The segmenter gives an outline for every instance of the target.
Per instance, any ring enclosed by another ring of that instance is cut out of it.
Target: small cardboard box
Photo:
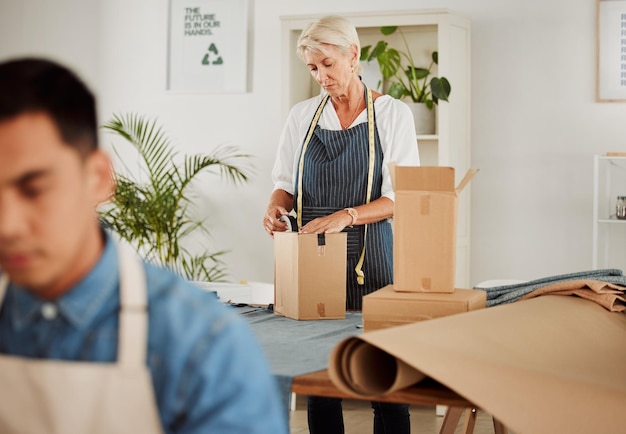
[[[301,234],[294,232],[274,233],[275,284],[274,303],[274,312],[279,315],[299,320],[344,319],[346,302],[346,257],[347,237],[346,233],[330,234]]]
[[[395,291],[449,293],[454,292],[455,280],[456,251],[457,201],[458,195],[478,170],[471,168],[455,189],[455,172],[453,167],[427,167],[395,166],[393,179],[395,192],[394,224],[394,287]]]
[[[433,293],[399,292],[394,290],[393,285],[387,285],[379,290],[364,296],[362,312],[364,331],[368,331],[392,327],[470,311],[485,308],[486,304],[486,292],[481,290],[465,289],[457,289],[452,293]]]

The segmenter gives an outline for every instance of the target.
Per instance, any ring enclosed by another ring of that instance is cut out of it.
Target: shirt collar
[[[60,315],[67,319],[70,324],[77,328],[81,328],[88,325],[104,307],[106,302],[118,287],[119,277],[116,246],[109,234],[105,230],[105,246],[102,254],[97,263],[87,275],[72,288],[54,302],[58,309]],[[38,297],[26,289],[12,283],[8,289],[9,296],[4,301],[14,300],[7,308],[11,309],[12,313],[13,326],[17,331],[35,321],[44,304],[48,301]]]

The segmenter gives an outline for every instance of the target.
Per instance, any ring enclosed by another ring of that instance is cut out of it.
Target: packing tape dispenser
[[[288,232],[298,232],[298,230],[297,221],[295,217],[291,215],[282,215],[279,219],[279,221],[286,223]]]

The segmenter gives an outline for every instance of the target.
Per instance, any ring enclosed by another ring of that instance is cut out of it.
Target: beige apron
[[[143,268],[133,252],[127,247],[119,246],[120,286],[121,309],[120,314],[118,359],[116,363],[58,361],[0,355],[0,433],[5,434],[91,434],[136,433],[149,434],[162,432],[149,370],[146,364],[147,334],[147,292]],[[4,275],[0,280],[0,304],[3,300],[8,283]]]

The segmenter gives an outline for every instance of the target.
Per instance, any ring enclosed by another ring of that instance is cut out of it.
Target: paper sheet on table
[[[510,304],[368,333],[343,340],[334,349],[329,360],[329,373],[334,383],[345,391],[367,397],[406,387],[427,376],[444,384],[498,419],[517,433],[608,433],[623,432],[626,422],[623,415],[626,408],[626,314],[610,312],[595,303],[575,297],[549,295]]]

